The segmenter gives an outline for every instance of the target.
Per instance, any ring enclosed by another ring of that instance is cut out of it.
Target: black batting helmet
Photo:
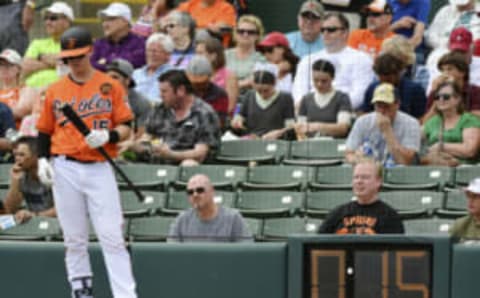
[[[74,57],[84,55],[90,51],[93,41],[90,32],[86,29],[82,27],[71,27],[65,31],[62,35],[60,40],[61,46],[61,50],[60,57],[63,58]]]

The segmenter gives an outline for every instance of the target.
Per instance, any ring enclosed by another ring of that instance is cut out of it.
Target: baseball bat
[[[109,163],[122,178],[126,182],[128,187],[134,192],[140,202],[143,202],[145,198],[138,188],[136,187],[124,172],[113,160],[108,154],[103,147],[99,147],[95,149],[109,162]],[[89,134],[90,130],[88,127],[78,115],[72,108],[69,104],[63,104],[60,109],[68,120],[70,120],[80,133],[85,136]]]

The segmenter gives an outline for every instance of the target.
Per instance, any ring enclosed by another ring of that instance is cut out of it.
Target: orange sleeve
[[[360,40],[361,38],[361,32],[357,30],[353,30],[355,31],[350,32],[347,44],[351,47],[357,49],[358,49]]]
[[[179,5],[176,10],[183,12],[189,12],[190,10],[190,1],[186,1],[179,4]]]
[[[232,27],[235,27],[236,23],[236,14],[235,10],[233,6],[226,2],[225,1],[223,8],[222,7],[222,12],[218,21],[219,22],[223,22],[228,25]]]
[[[52,90],[49,88],[46,92],[45,96],[45,100],[43,105],[41,109],[41,112],[36,125],[37,130],[43,133],[51,135],[53,133],[55,125],[55,118],[54,116],[52,102],[53,98],[52,94]]]

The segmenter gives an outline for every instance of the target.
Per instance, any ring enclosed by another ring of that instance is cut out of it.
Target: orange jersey
[[[180,11],[189,13],[196,22],[197,28],[208,28],[209,25],[213,25],[215,24],[222,23],[231,27],[235,27],[236,21],[236,15],[235,8],[231,4],[224,0],[216,0],[212,6],[206,7],[203,6],[202,0],[192,0],[181,3],[178,7],[179,12]]]
[[[370,30],[366,29],[358,29],[352,31],[349,36],[348,43],[349,46],[358,50],[365,52],[374,58],[379,54],[383,41],[393,36],[394,34],[393,32],[389,32],[386,37],[378,39]]]
[[[45,100],[40,117],[37,122],[37,128],[39,132],[51,135],[51,155],[67,155],[82,161],[104,161],[103,156],[95,149],[88,148],[83,136],[58,108],[65,103],[69,104],[90,129],[106,129],[111,130],[119,124],[132,120],[133,116],[127,101],[127,97],[123,88],[119,83],[103,73],[96,71],[88,82],[81,84],[75,82],[68,76],[63,77],[48,88],[45,95]],[[115,157],[117,153],[116,144],[107,143],[104,147],[110,156]]]

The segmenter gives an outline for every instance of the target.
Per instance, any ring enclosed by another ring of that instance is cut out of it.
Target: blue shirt
[[[397,87],[400,95],[401,100],[400,105],[400,110],[416,118],[421,117],[425,112],[427,99],[424,90],[421,85],[415,82],[404,76],[400,80],[400,81]],[[368,112],[372,111],[373,109],[371,102],[375,88],[381,83],[377,79],[371,83],[365,92],[364,100],[360,109],[361,111]]]
[[[0,103],[0,137],[4,139],[7,130],[11,128],[11,129],[15,129],[15,123],[13,114],[11,110],[6,104],[2,103]],[[5,161],[3,160],[5,152],[0,151],[0,162],[1,162]]]
[[[147,65],[135,70],[132,75],[132,77],[136,84],[135,90],[147,98],[150,102],[160,102],[162,101],[160,96],[158,79],[160,75],[169,70],[173,68],[170,64],[163,64],[157,68],[153,74],[148,74],[147,69]]]
[[[388,0],[388,2],[391,6],[393,10],[393,14],[392,23],[393,23],[405,16],[410,16],[418,21],[424,23],[427,27],[430,8],[430,0],[412,0],[406,4],[404,4],[397,0]],[[395,33],[400,34],[408,38],[412,36],[414,32],[414,26],[408,29],[404,28],[396,30]]]
[[[292,50],[294,54],[301,58],[313,53],[320,51],[324,48],[323,40],[320,35],[317,39],[312,42],[306,42],[302,37],[300,31],[296,31],[285,34],[289,42],[289,45]]]

